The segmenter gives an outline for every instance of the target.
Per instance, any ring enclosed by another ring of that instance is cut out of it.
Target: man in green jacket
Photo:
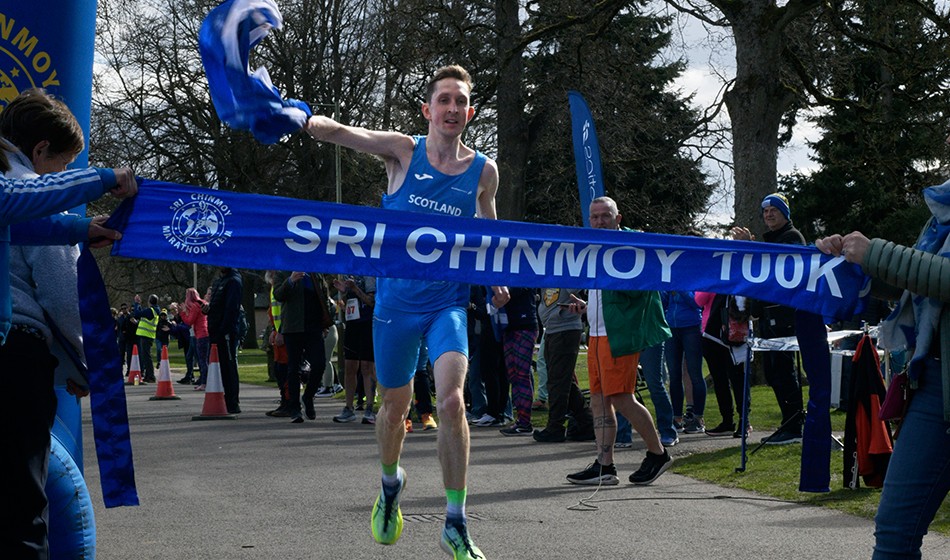
[[[586,313],[590,327],[588,347],[588,362],[594,430],[598,447],[598,458],[584,470],[567,476],[568,482],[585,485],[617,485],[619,481],[613,459],[613,451],[617,431],[616,410],[628,419],[647,446],[647,454],[639,469],[628,477],[632,484],[649,485],[670,467],[672,458],[661,443],[650,412],[633,397],[640,351],[660,343],[671,336],[664,314],[660,294],[655,291],[612,291],[590,290],[587,303],[572,295],[571,310],[577,313]],[[621,215],[614,200],[608,197],[593,199],[590,206],[590,223],[593,228],[620,230]]]

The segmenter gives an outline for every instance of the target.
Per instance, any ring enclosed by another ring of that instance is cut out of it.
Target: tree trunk
[[[733,139],[733,151],[735,190],[734,208],[736,225],[747,227],[759,234],[764,227],[760,215],[760,201],[767,195],[777,190],[777,167],[778,133],[782,116],[795,96],[784,87],[781,77],[782,55],[784,40],[783,30],[776,29],[769,7],[752,4],[735,12],[731,21],[736,48],[736,76],[734,84],[724,98],[730,116]]]
[[[518,17],[519,3],[515,0],[497,0],[495,5],[498,39],[497,51],[499,57],[497,95],[497,134],[499,177],[499,186],[496,198],[497,215],[499,219],[522,220],[525,212],[525,171],[529,149],[528,144],[527,126],[525,122],[523,85],[524,69],[521,50],[516,50],[520,37],[521,29]]]

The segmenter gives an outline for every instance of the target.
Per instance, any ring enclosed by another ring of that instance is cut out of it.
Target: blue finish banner
[[[816,315],[799,311],[795,315],[795,330],[800,349],[802,364],[809,383],[804,426],[799,491],[804,492],[830,492],[831,433],[832,429],[830,416],[831,404],[831,359],[826,328],[822,318]]]
[[[585,227],[590,227],[588,210],[592,200],[604,195],[604,190],[599,147],[596,131],[590,111],[585,101],[579,92],[572,90],[568,92],[572,126],[572,136],[578,186],[580,198],[580,209]]]
[[[115,335],[115,321],[112,316],[106,291],[98,266],[88,247],[81,252],[77,263],[78,279],[78,290],[83,333],[83,346],[88,365],[92,419],[104,504],[108,508],[120,506],[134,506],[140,504],[136,487],[121,356]]]
[[[142,180],[138,196],[124,201],[110,219],[110,226],[121,230],[124,237],[113,245],[113,255],[158,260],[184,261],[240,268],[289,270],[530,287],[565,287],[640,290],[697,290],[738,294],[778,303],[830,317],[852,317],[869,282],[859,266],[823,254],[813,247],[712,239],[434,215],[242,193]]]

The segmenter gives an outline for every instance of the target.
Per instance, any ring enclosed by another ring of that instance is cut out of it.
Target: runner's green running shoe
[[[394,544],[400,537],[403,527],[403,518],[399,505],[399,497],[406,484],[406,473],[400,466],[399,473],[401,482],[398,488],[388,496],[385,487],[381,491],[372,509],[371,526],[373,537],[379,544]]]
[[[457,524],[453,523],[445,526],[442,533],[441,540],[441,546],[444,551],[451,555],[454,560],[484,560],[485,558],[480,549],[476,547],[468,535],[465,523]]]

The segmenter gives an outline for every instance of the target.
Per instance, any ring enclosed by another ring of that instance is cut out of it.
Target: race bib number
[[[360,303],[358,298],[351,298],[346,301],[345,310],[345,318],[347,321],[356,320],[360,319]]]

